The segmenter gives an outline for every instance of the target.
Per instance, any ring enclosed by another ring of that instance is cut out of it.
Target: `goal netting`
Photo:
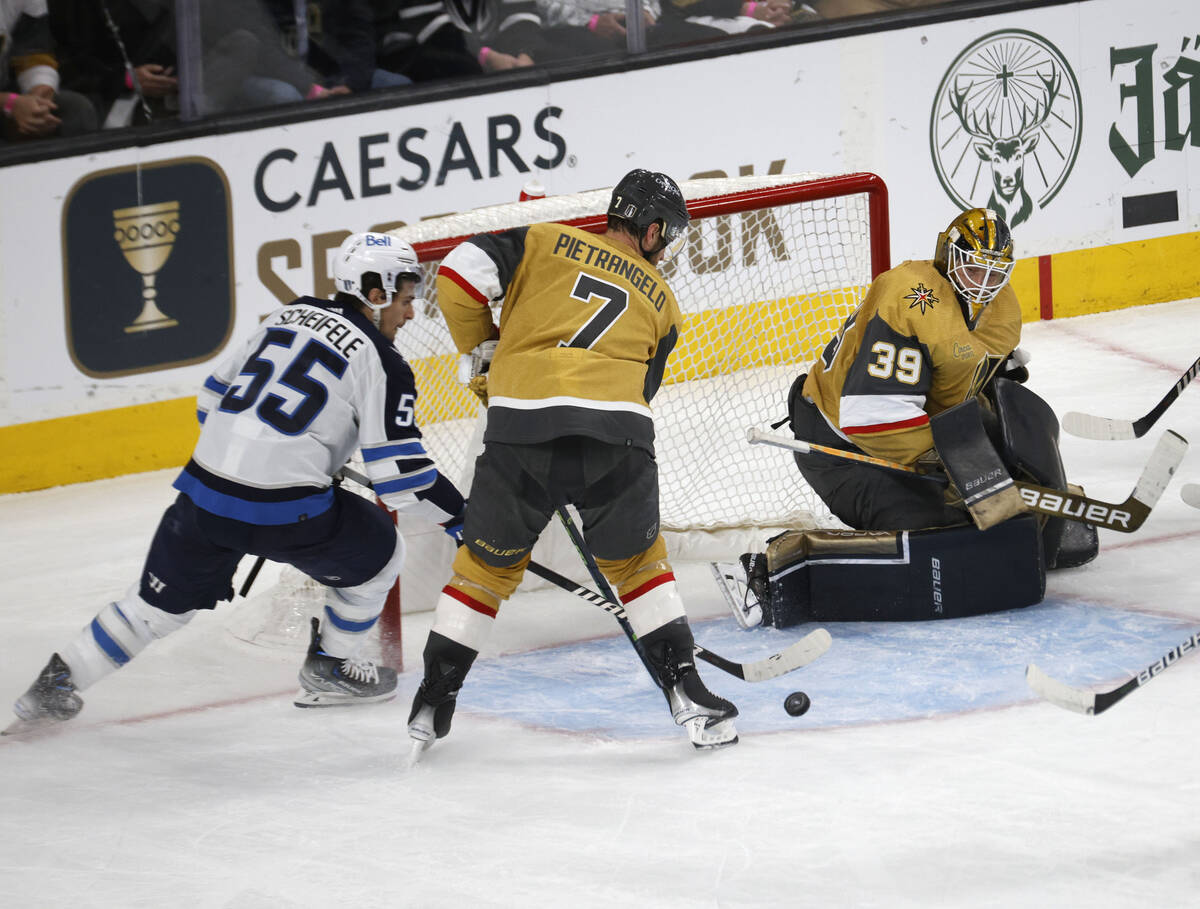
[[[888,267],[887,189],[873,173],[837,176],[793,175],[689,180],[680,184],[693,219],[684,248],[663,269],[684,314],[684,326],[660,391],[653,402],[663,530],[678,531],[835,522],[821,502],[803,482],[788,453],[745,442],[747,426],[765,427],[785,416],[790,383],[812,361],[862,297],[873,276]],[[417,418],[441,468],[451,477],[464,476],[469,466],[471,433],[480,408],[477,398],[454,380],[457,355],[439,311],[433,278],[441,258],[461,240],[475,234],[544,221],[563,222],[600,233],[612,190],[606,189],[484,208],[423,222],[391,232],[414,246],[426,269],[422,312],[398,336],[397,345],[415,370],[419,392]]]
[[[662,269],[680,304],[685,324],[654,402],[662,525],[673,557],[735,558],[742,540],[762,540],[769,530],[794,526],[839,526],[801,477],[788,452],[746,443],[747,426],[765,428],[786,417],[787,391],[859,302],[874,276],[889,267],[887,192],[882,180],[871,173],[831,176],[808,174],[689,180],[681,184],[692,221],[683,250]],[[399,332],[396,344],[414,370],[418,390],[417,419],[437,466],[467,494],[483,421],[479,399],[456,381],[457,354],[439,310],[434,279],[439,262],[456,244],[473,235],[544,221],[564,222],[594,232],[604,231],[610,188],[483,208],[422,222],[391,232],[415,246],[424,270],[423,294],[416,317]],[[319,611],[325,591],[296,572],[288,571],[245,612],[239,636],[260,643],[298,647],[307,639],[307,614]],[[408,544],[407,566],[400,583],[405,611],[431,608],[447,575],[453,548],[437,529],[400,525]],[[568,544],[555,549],[553,526],[534,551],[534,558],[570,575],[578,567]],[[380,625],[398,641],[398,612]]]

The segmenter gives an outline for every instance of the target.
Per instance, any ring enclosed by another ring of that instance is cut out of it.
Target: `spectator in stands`
[[[624,5],[613,0],[538,0],[538,7],[547,28],[553,29],[555,42],[574,56],[585,54],[603,54],[624,51],[627,46],[626,14]],[[680,15],[663,15],[659,0],[642,0],[642,11],[647,47],[652,48],[669,46],[723,37],[727,32],[707,24],[692,22]]]
[[[817,14],[806,4],[793,4],[792,0],[666,0],[663,5],[663,17],[673,16],[694,24],[705,25],[729,33],[740,33],[788,25],[799,19],[816,18]]]
[[[265,0],[266,9],[278,29],[287,52],[302,61],[318,75],[315,92],[311,89],[304,97],[318,97],[326,91],[356,93],[410,85],[412,78],[377,66],[372,5],[366,0],[308,0],[301,4],[305,13],[304,20],[297,20],[295,0]],[[302,100],[299,91],[289,82],[256,75],[243,90],[257,99],[271,104]]]
[[[407,76],[415,82],[437,81],[464,76],[479,75],[485,70],[467,44],[467,33],[454,25],[441,0],[374,0],[376,57],[380,65],[391,71]]]
[[[93,0],[49,0],[50,27],[60,52],[62,85],[88,97],[106,129],[172,116],[178,111],[178,80],[175,73],[176,55],[175,23],[172,0],[104,0],[103,6]]]
[[[78,135],[96,129],[97,123],[95,112],[87,98],[74,92],[60,89],[60,78],[45,0],[9,0],[0,3],[0,108],[3,112],[2,140],[17,141],[58,136],[66,137]]]

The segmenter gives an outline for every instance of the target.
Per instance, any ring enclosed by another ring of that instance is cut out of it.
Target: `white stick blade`
[[[1086,715],[1094,714],[1095,702],[1095,693],[1074,688],[1063,683],[1046,674],[1035,664],[1028,664],[1026,670],[1026,680],[1031,689],[1044,699],[1062,708]]]
[[[1083,438],[1095,440],[1131,440],[1137,437],[1132,422],[1107,418],[1076,412],[1069,412],[1063,415],[1061,422],[1063,429],[1072,435]]]
[[[1161,497],[1167,485],[1187,451],[1188,443],[1183,437],[1172,431],[1168,430],[1159,440],[1139,479],[1131,497],[1152,508]]]
[[[1184,502],[1192,507],[1200,509],[1200,485],[1188,483],[1184,485],[1181,490],[1181,497]]]
[[[826,629],[818,628],[794,644],[773,656],[757,662],[744,664],[743,669],[744,678],[748,682],[757,682],[777,677],[807,665],[823,655],[832,645],[832,637]]]

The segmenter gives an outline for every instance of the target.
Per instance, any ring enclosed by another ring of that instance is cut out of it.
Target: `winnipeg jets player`
[[[405,547],[388,514],[371,502],[333,484],[332,478],[359,447],[376,492],[391,509],[421,513],[457,537],[463,520],[464,498],[432,463],[414,419],[416,392],[412,370],[392,344],[398,329],[413,317],[413,301],[420,284],[420,266],[412,247],[383,234],[365,233],[349,237],[339,249],[333,268],[337,292],[332,302],[305,296],[269,315],[250,339],[206,381],[197,399],[202,431],[191,459],[173,484],[180,494],[162,516],[139,579],[119,601],[107,604],[48,664],[13,708],[20,720],[9,731],[74,717],[83,705],[78,693],[129,662],[150,643],[184,626],[200,610],[232,597],[231,581],[240,558],[249,553],[294,566],[329,588],[322,621],[313,620],[312,643],[300,673],[299,707],[366,703],[395,697],[396,672],[362,657],[362,645],[400,571]]]

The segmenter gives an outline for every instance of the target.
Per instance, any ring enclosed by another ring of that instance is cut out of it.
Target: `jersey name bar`
[[[657,311],[661,312],[666,300],[666,293],[660,289],[657,280],[634,262],[600,247],[587,243],[579,238],[566,233],[560,233],[555,243],[553,254],[616,274],[626,279],[650,301]]]
[[[297,305],[283,310],[276,322],[279,325],[292,325],[297,324],[325,337],[332,347],[348,359],[365,343],[365,338],[341,317],[335,313],[302,305]]]

